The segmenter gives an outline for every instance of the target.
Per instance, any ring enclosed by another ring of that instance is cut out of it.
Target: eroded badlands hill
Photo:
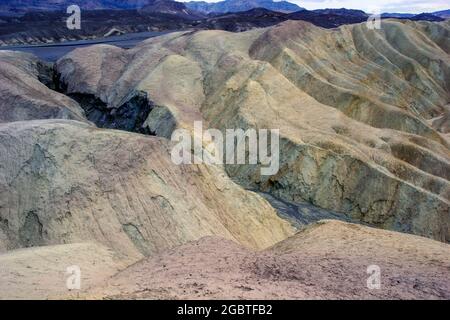
[[[0,123],[26,120],[56,118],[65,119],[72,119],[80,121],[86,121],[84,112],[77,102],[48,88],[47,85],[52,86],[54,83],[52,66],[42,61],[30,54],[8,51],[0,51]]]
[[[292,234],[293,230],[288,223],[280,219],[270,205],[261,197],[234,184],[220,168],[194,165],[177,166],[172,163],[170,155],[171,144],[165,139],[111,130],[100,130],[91,125],[79,122],[62,120],[43,120],[0,124],[0,252],[21,248],[83,242],[98,242],[110,248],[127,259],[138,259],[208,235],[215,235],[234,240],[248,247],[261,248],[270,246]]]
[[[151,258],[143,260],[111,278],[105,286],[93,289],[80,297],[111,299],[448,299],[450,295],[449,269],[450,265],[450,250],[448,245],[427,239],[388,231],[380,230],[340,222],[324,221],[307,228],[301,232],[269,249],[258,253],[252,252],[230,241],[213,237],[205,238],[197,242],[188,244]],[[379,290],[369,290],[367,286],[368,266],[379,265],[381,273],[381,285]]]
[[[170,140],[121,131],[99,129],[85,117],[90,113],[84,111],[76,101],[52,89],[60,88],[51,66],[30,55],[13,52],[1,52],[0,57],[1,96],[0,147],[0,260],[2,265],[0,287],[0,299],[21,298],[46,298],[67,293],[65,268],[75,264],[82,269],[84,287],[98,284],[111,275],[142,258],[209,235],[221,236],[255,249],[268,247],[292,234],[295,230],[289,223],[281,219],[267,201],[253,192],[247,191],[230,180],[222,168],[199,165],[176,166],[171,160],[171,146]],[[129,112],[137,105],[149,111],[154,107],[143,97],[124,104]],[[122,125],[129,125],[125,117],[112,119]],[[167,122],[155,125],[167,126]]]
[[[276,176],[261,177],[256,166],[227,166],[227,172],[243,186],[271,193],[289,201],[307,201],[323,208],[345,213],[353,218],[381,227],[425,236],[442,241],[450,241],[450,160],[449,141],[438,122],[433,128],[433,119],[445,117],[445,107],[450,99],[449,22],[435,23],[385,20],[381,30],[368,30],[365,24],[348,26],[327,30],[302,22],[289,21],[274,27],[236,34],[218,31],[176,33],[148,40],[135,48],[127,51],[105,45],[76,50],[57,62],[57,69],[69,93],[98,98],[111,110],[118,108],[136,92],[145,93],[158,108],[150,114],[147,123],[150,131],[158,133],[158,128],[192,127],[194,120],[204,119],[209,127],[222,129],[251,128],[281,129],[281,169]],[[171,136],[167,130],[158,135]],[[160,125],[170,118],[167,126]]]
[[[367,30],[364,24],[327,30],[302,22],[287,22],[275,27],[236,34],[219,31],[182,32],[151,39],[130,50],[104,45],[79,49],[59,60],[54,68],[30,55],[8,52],[0,53],[0,265],[0,298],[36,298],[67,297],[63,274],[70,264],[83,267],[83,290],[94,288],[87,296],[121,298],[449,298],[449,245],[428,239],[331,221],[314,226],[289,239],[295,231],[291,224],[279,217],[267,201],[244,187],[269,193],[285,205],[304,201],[332,212],[318,209],[319,215],[342,217],[384,228],[420,235],[444,242],[450,242],[450,156],[448,134],[450,60],[449,23],[420,23],[385,20],[382,30]],[[258,166],[174,165],[170,156],[173,145],[168,139],[175,128],[192,129],[195,120],[203,120],[206,127],[224,129],[251,128],[281,129],[281,168],[276,176],[262,177]],[[381,265],[384,287],[381,291],[366,291],[367,265]],[[186,244],[207,236],[221,237],[201,241],[198,245]],[[295,206],[296,214],[301,215],[306,206]],[[126,267],[146,257],[151,257],[130,268]],[[105,280],[124,268],[106,285]],[[315,221],[317,214],[313,217],[305,216],[305,221]],[[275,246],[259,254],[253,251]]]

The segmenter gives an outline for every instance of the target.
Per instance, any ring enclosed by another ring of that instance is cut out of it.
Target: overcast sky
[[[414,13],[431,12],[442,10],[450,9],[450,0],[338,0],[289,0],[289,1],[307,9],[334,8],[342,8],[342,7],[354,9],[361,9],[367,12],[378,12],[376,11],[387,12]],[[206,0],[209,2],[217,2],[221,0]],[[185,2],[189,0],[181,0]]]

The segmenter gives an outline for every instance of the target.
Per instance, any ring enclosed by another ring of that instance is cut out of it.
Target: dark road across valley
[[[127,49],[134,47],[139,43],[147,39],[169,33],[174,31],[167,31],[163,32],[149,32],[133,33],[117,36],[88,40],[83,40],[71,41],[60,43],[56,43],[40,45],[3,46],[5,47],[0,47],[0,50],[11,50],[31,53],[46,61],[53,62],[75,49],[96,44],[108,44]]]

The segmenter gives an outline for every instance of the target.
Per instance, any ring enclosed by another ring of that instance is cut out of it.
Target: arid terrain
[[[306,201],[325,209],[344,213],[363,222],[379,227],[421,235],[448,243],[450,235],[449,227],[450,164],[449,141],[445,131],[432,119],[445,116],[449,95],[450,60],[448,53],[448,23],[406,22],[392,20],[383,22],[382,31],[368,30],[364,24],[343,27],[333,30],[322,29],[305,22],[288,21],[271,28],[239,33],[216,31],[183,32],[150,39],[128,51],[105,45],[76,50],[56,62],[56,70],[67,93],[82,102],[96,98],[94,109],[126,109],[126,101],[138,92],[146,96],[154,106],[143,126],[156,135],[170,137],[167,128],[183,128],[193,130],[194,121],[204,120],[208,127],[224,131],[228,128],[279,128],[281,137],[280,148],[280,171],[274,176],[260,176],[260,166],[227,165],[225,169],[230,177],[246,188],[270,193],[284,200],[298,202]]]
[[[255,299],[450,299],[450,283],[448,276],[450,265],[449,249],[447,245],[417,237],[332,221],[324,221],[309,227],[290,238],[266,250],[255,253],[227,240],[211,237],[173,249],[168,252],[143,260],[111,278],[104,287],[91,289],[84,297],[94,299]],[[367,268],[372,265],[379,265],[381,269],[381,290],[371,290],[367,289]]]
[[[440,299],[450,299],[450,20],[440,22],[384,19],[379,30],[370,30],[365,23],[353,23],[327,29],[305,21],[291,20],[238,33],[221,30],[184,30],[150,38],[128,50],[106,43],[78,48],[52,63],[23,52],[0,50],[0,299]],[[175,164],[170,154],[175,144],[170,137],[179,128],[193,135],[195,122],[201,120],[205,129],[278,129],[280,138],[279,172],[270,176],[261,175],[261,165],[241,165]],[[70,290],[66,287],[69,266],[78,266],[81,271],[81,290]],[[380,289],[368,289],[368,267],[379,266],[381,278]]]
[[[232,241],[217,237],[208,237],[150,256],[124,269],[130,261],[121,259],[110,250],[98,245],[78,244],[28,249],[24,249],[0,256],[2,287],[0,298],[103,299],[258,299],[450,299],[449,271],[450,267],[450,252],[448,245],[424,238],[328,220],[307,227],[291,237],[263,251],[255,252]],[[68,291],[65,286],[68,276],[64,269],[75,262],[82,269],[81,291]],[[373,265],[380,266],[380,289],[369,290],[367,286],[368,268]]]

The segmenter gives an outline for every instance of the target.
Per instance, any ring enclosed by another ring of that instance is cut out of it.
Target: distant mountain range
[[[207,17],[201,13],[191,9],[186,6],[185,3],[168,0],[147,0],[147,4],[142,8],[140,9],[141,13],[152,13],[150,14],[156,13],[174,15],[182,18],[193,19],[201,19]]]
[[[439,17],[446,19],[450,18],[450,10],[445,10],[441,11],[433,12],[432,14]]]
[[[25,14],[28,12],[43,11],[47,12],[52,11],[64,11],[71,5],[78,5],[83,11],[90,10],[131,10],[143,7],[144,5],[148,3],[148,0],[0,0],[0,15],[5,16],[20,16]]]
[[[381,17],[382,16],[384,18],[410,18],[415,16],[415,14],[403,13],[382,13]]]
[[[135,9],[138,5],[143,6],[148,0],[73,0],[1,0],[0,7],[0,13],[5,14],[22,14],[31,11],[59,11],[64,10],[71,5],[79,5],[82,9],[87,10],[112,9]]]
[[[408,19],[414,21],[424,21],[437,22],[445,20],[445,18],[437,15],[433,13],[423,13],[415,15],[416,14],[395,13],[384,13],[380,16],[382,16],[382,18],[389,18],[404,19]]]
[[[27,44],[52,43],[73,40],[79,40],[101,38],[120,34],[153,31],[214,29],[239,32],[257,28],[273,26],[287,20],[302,20],[324,28],[334,28],[344,25],[366,22],[369,15],[362,11],[343,9],[331,9],[310,11],[302,10],[290,13],[279,12],[263,8],[254,8],[247,11],[239,12],[206,14],[190,9],[183,3],[167,0],[151,0],[138,10],[122,9],[84,10],[82,14],[83,20],[83,26],[81,30],[68,30],[65,23],[67,15],[65,10],[50,10],[27,12],[20,16],[0,15],[0,46]],[[406,18],[412,20],[440,21],[444,19],[431,14],[422,14]]]
[[[264,8],[279,12],[288,13],[302,10],[303,8],[286,1],[260,0],[227,0],[215,3],[210,3],[202,1],[195,1],[174,5],[172,0],[2,0],[0,4],[0,13],[4,15],[22,14],[29,11],[59,11],[64,9],[73,4],[79,5],[82,9],[87,10],[112,9],[139,9],[143,7],[149,7],[153,6],[160,7],[180,6],[181,4],[191,11],[197,11],[201,13],[221,13],[246,11],[255,8]]]
[[[214,3],[211,3],[203,1],[191,1],[186,3],[187,7],[193,10],[204,13],[219,13],[242,12],[250,10],[256,8],[262,8],[277,12],[288,13],[304,10],[304,9],[295,4],[285,1],[261,0],[227,0],[218,2]]]
[[[433,14],[427,13],[421,13],[423,14],[416,15],[407,19],[415,21],[426,21],[437,22],[445,20],[445,19],[440,17]]]
[[[344,16],[359,17],[367,18],[368,14],[361,10],[347,9],[343,8],[339,9],[332,9],[328,8],[330,9],[321,9],[313,10],[313,12],[320,14],[328,15],[329,14]]]
[[[437,17],[444,19],[446,19],[450,18],[450,10],[443,10],[445,11],[440,11],[429,13],[414,14],[406,13],[383,13],[382,16],[384,18],[403,18],[424,17],[424,15],[432,16]]]
[[[340,9],[323,9],[308,11],[298,5],[285,1],[261,0],[228,0],[212,3],[204,1],[192,1],[184,3],[171,0],[1,0],[0,5],[0,15],[5,16],[11,16],[22,15],[31,11],[62,11],[72,4],[77,4],[84,10],[131,10],[139,9],[144,12],[153,13],[163,13],[175,15],[190,19],[196,19],[205,18],[206,15],[215,16],[227,13],[245,12],[257,8],[263,8],[275,12],[289,14],[306,11],[302,14],[311,17],[317,14],[325,16],[330,15],[335,16],[346,17],[353,20],[357,19],[367,18],[368,14],[363,11],[342,8]],[[450,17],[450,10],[446,10],[419,15],[420,20],[438,21],[435,17],[446,19]],[[396,13],[384,13],[381,17],[388,18],[413,18],[419,16],[414,14]]]

